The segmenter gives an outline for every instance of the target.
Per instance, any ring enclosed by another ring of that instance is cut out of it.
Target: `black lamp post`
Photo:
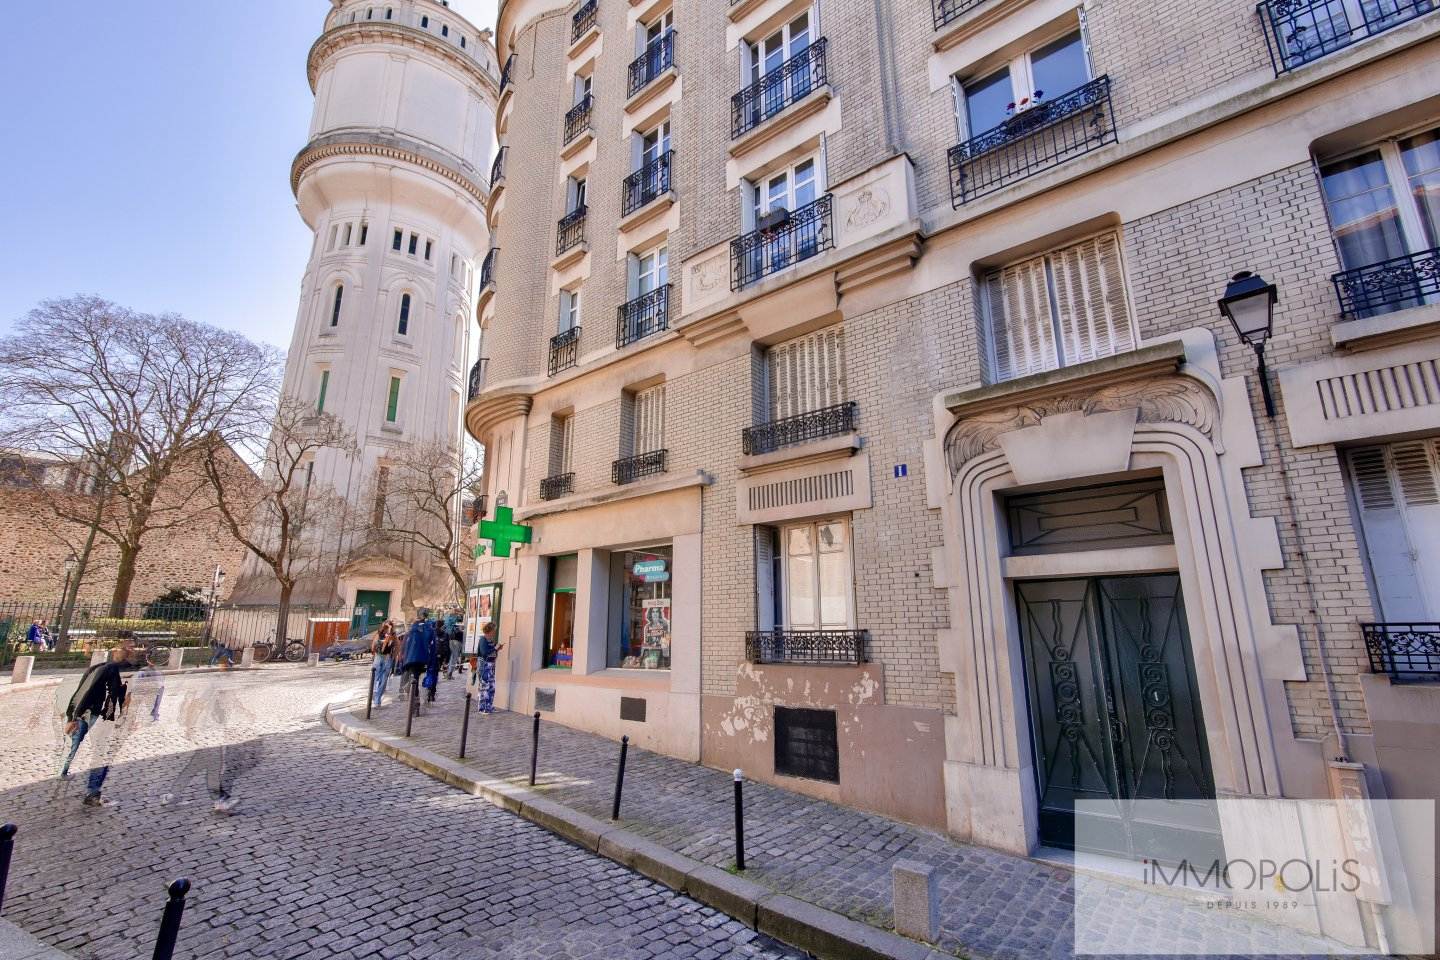
[[[1277,288],[1251,272],[1243,271],[1234,275],[1218,304],[1220,311],[1233,325],[1241,339],[1255,350],[1258,362],[1258,371],[1267,417],[1273,419],[1276,413],[1265,360],[1265,346],[1272,333],[1274,308],[1278,300]]]

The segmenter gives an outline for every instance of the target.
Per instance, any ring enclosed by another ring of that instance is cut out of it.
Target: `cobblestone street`
[[[168,679],[160,722],[144,721],[123,743],[104,793],[115,805],[94,810],[81,805],[90,744],[82,747],[71,782],[56,779],[59,725],[55,718],[56,687],[0,695],[0,819],[20,825],[3,915],[47,943],[85,960],[127,960],[151,954],[167,881],[184,875],[194,883],[176,956],[182,958],[471,958],[776,958],[797,956],[730,919],[501,810],[343,740],[322,724],[319,712],[331,700],[364,695],[364,667],[287,668]],[[228,743],[229,761],[249,767],[237,783],[238,806],[229,818],[214,813],[203,775],[177,782],[196,749]],[[236,704],[223,727],[193,732],[179,721],[185,696],[208,689],[233,691]]]

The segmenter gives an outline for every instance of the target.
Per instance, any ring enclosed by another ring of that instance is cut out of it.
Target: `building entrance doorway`
[[[377,630],[387,618],[390,609],[391,591],[379,591],[359,590],[356,594],[350,627],[351,638],[361,638]]]
[[[1178,574],[1018,582],[1015,588],[1026,675],[1039,802],[1039,840],[1045,845],[1127,857],[1150,856],[1206,862],[1222,851],[1213,806],[1214,786]],[[1136,804],[1144,800],[1168,800],[1169,804]],[[1078,810],[1076,801],[1101,801]]]

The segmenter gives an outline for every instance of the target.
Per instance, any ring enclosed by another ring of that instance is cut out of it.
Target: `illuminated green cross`
[[[530,544],[534,528],[515,523],[513,519],[513,511],[511,507],[502,505],[496,508],[495,520],[482,520],[478,527],[478,538],[492,541],[494,556],[501,558],[511,557],[512,544]],[[483,555],[483,546],[477,545],[474,554],[477,558]]]

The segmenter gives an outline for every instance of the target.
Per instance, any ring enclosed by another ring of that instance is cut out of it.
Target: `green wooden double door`
[[[1220,851],[1213,805],[1214,786],[1178,574],[1019,582],[1015,588],[1024,653],[1038,789],[1040,842],[1047,845],[1130,857],[1155,856],[1174,861],[1186,856],[1206,861]],[[1076,801],[1099,801],[1077,810]]]

